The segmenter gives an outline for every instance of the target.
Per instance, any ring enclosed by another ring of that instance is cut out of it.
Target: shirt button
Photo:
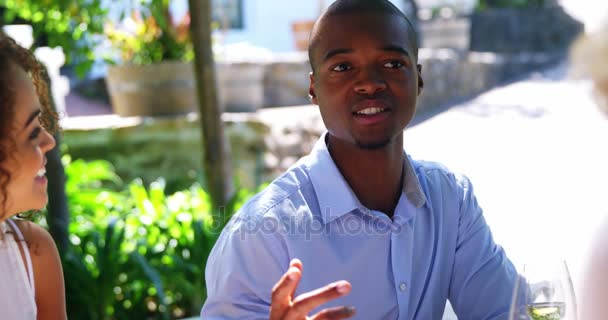
[[[406,290],[407,289],[407,285],[406,284],[402,282],[401,284],[400,282],[399,288],[401,292],[402,290],[402,292]]]

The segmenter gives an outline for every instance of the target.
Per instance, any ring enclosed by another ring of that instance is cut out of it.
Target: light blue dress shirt
[[[351,293],[322,306],[314,311],[333,306],[354,306],[357,311],[354,319],[441,319],[448,298],[460,320],[506,319],[517,273],[501,247],[495,244],[473,193],[473,188],[467,177],[455,175],[439,164],[413,161],[406,156],[404,163],[404,187],[392,219],[383,213],[367,209],[358,200],[333,161],[326,146],[324,134],[311,152],[242,207],[223,231],[211,253],[206,267],[207,299],[201,311],[201,319],[268,319],[272,288],[288,268],[291,259],[298,258],[303,262],[303,274],[296,295],[316,289],[338,280],[348,280],[352,285]]]

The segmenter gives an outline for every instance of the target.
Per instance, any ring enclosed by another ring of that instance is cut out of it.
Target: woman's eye
[[[332,68],[332,71],[340,72],[344,72],[345,71],[350,70],[350,66],[348,64],[342,63],[343,64],[336,65],[336,66]]]
[[[42,127],[36,127],[32,132],[29,137],[30,140],[35,140],[40,134],[42,129],[40,128]]]
[[[404,65],[405,64],[398,60],[394,60],[385,64],[384,66],[388,68],[393,68],[395,69],[403,67]]]

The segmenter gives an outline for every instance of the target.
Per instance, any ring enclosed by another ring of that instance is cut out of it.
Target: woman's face
[[[46,191],[47,185],[47,180],[45,176],[46,153],[55,147],[55,140],[41,125],[39,118],[41,107],[35,88],[29,75],[21,68],[13,66],[12,70],[15,87],[14,119],[12,125],[12,138],[14,142],[15,149],[10,152],[7,160],[1,165],[10,172],[11,178],[7,187],[7,209],[4,213],[4,218],[20,213],[43,208],[46,204],[48,199]]]

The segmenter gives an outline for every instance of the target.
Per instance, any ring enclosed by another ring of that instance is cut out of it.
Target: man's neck
[[[401,194],[402,185],[404,153],[402,136],[395,137],[386,147],[371,150],[358,147],[349,143],[345,143],[330,136],[328,142],[329,152],[341,173],[361,203],[369,209],[383,212],[391,218]]]

